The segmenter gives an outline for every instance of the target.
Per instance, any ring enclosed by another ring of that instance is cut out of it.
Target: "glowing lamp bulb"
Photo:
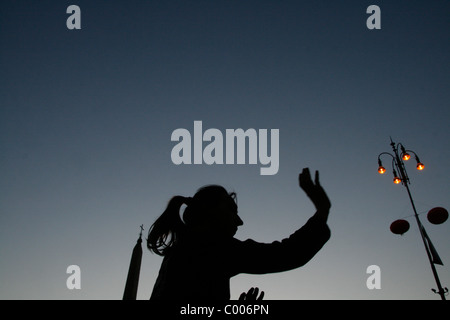
[[[394,176],[393,182],[396,184],[400,184],[401,183],[401,179],[400,178],[396,176],[395,178]]]
[[[383,174],[387,171],[386,170],[383,166],[379,166],[378,171],[378,173]]]
[[[411,158],[410,154],[406,153],[404,153],[402,157],[403,160],[407,161]]]
[[[421,170],[420,171],[424,169],[425,167],[423,163],[419,162],[417,164],[417,170]]]

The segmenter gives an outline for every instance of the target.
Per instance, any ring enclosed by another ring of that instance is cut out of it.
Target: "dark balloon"
[[[401,219],[400,219],[393,222],[390,227],[391,232],[395,233],[393,234],[398,234],[402,235],[409,230],[410,226],[408,221]]]
[[[447,210],[445,208],[439,207],[435,207],[428,212],[427,217],[428,221],[433,224],[441,224],[447,220],[449,215]]]

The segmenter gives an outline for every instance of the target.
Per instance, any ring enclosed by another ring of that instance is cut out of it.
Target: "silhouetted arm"
[[[309,262],[330,238],[330,231],[327,225],[320,216],[314,216],[309,219],[307,223],[288,238],[270,243],[261,243],[250,239],[245,241],[233,239],[232,251],[228,253],[229,257],[228,261],[230,266],[231,276],[241,273],[262,274],[279,272],[291,270],[302,266]]]
[[[319,173],[316,171],[314,183],[311,179],[309,169],[305,168],[299,176],[299,184],[313,203],[316,208],[316,213],[309,219],[307,223],[295,232],[289,237],[281,241],[277,241],[270,243],[260,243],[252,240],[240,241],[235,238],[232,246],[233,250],[229,254],[234,257],[230,258],[232,274],[245,273],[261,274],[286,271],[297,268],[302,266],[312,259],[316,253],[320,250],[330,237],[330,230],[326,223],[331,205],[330,201],[324,190],[319,183]]]

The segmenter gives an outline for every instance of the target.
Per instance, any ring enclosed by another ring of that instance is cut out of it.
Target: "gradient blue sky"
[[[445,265],[437,267],[443,286],[450,286],[450,223],[434,226],[426,220],[426,211],[437,206],[449,208],[450,37],[449,2],[445,0],[423,1],[63,1],[6,1],[1,2],[0,20],[0,299],[122,299],[131,253],[142,223],[147,231],[173,195],[192,196],[199,187],[214,182],[238,193],[239,211],[244,223],[235,237],[266,242],[283,239],[305,223],[315,210],[298,186],[297,176],[303,167],[320,170],[322,182],[333,204],[329,220],[332,237],[320,253],[305,267],[292,271],[264,276],[239,275],[231,280],[232,299],[254,285],[265,291],[267,299],[439,299],[430,289],[436,287],[404,187],[393,184],[387,157],[388,175],[377,174],[377,155],[390,150],[389,136],[418,153],[427,168],[419,173],[412,162],[408,166],[412,193],[422,220]],[[185,127],[192,132],[194,120],[202,120],[204,129],[280,129],[280,169],[276,176],[259,176],[259,165],[174,165],[170,159],[172,130]],[[149,299],[162,259],[144,249],[138,299]],[[66,29],[66,8],[73,3],[81,7],[81,30]],[[66,268],[73,263],[81,267],[81,290],[66,289]],[[381,8],[381,30],[366,29],[366,8],[373,3]],[[375,264],[381,268],[381,290],[366,289],[366,267]],[[389,232],[390,223],[404,217],[412,224],[409,232],[400,237]]]

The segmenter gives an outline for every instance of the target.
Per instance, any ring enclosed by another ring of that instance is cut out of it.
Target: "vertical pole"
[[[440,296],[442,300],[446,300],[445,296],[445,292],[441,285],[435,266],[433,262],[429,247],[428,246],[423,233],[423,226],[421,223],[415,207],[414,202],[407,184],[405,184],[414,212],[415,218],[418,225],[419,229],[425,248],[431,268],[438,288],[438,292],[437,292]]]
[[[398,150],[391,137],[391,145],[393,149],[395,157],[394,160],[398,169],[399,169],[403,185],[406,187],[410,201],[412,205],[416,221],[419,228],[420,234],[425,247],[428,258],[435,280],[438,287],[438,292],[437,292],[440,296],[442,300],[446,300],[445,296],[445,292],[441,285],[435,266],[433,262],[429,247],[428,247],[423,230],[423,226],[420,221],[411,193],[408,186],[409,179],[406,173],[406,169],[398,154]]]

